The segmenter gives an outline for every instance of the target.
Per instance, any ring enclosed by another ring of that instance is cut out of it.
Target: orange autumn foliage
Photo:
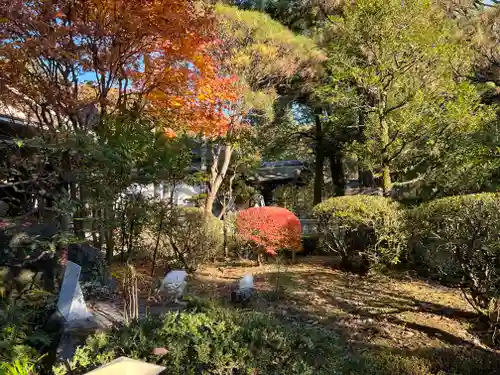
[[[279,250],[284,249],[301,251],[301,224],[297,216],[287,209],[279,207],[253,207],[237,213],[236,225],[238,234],[246,241],[253,243],[269,255],[276,255]]]
[[[130,110],[152,116],[159,126],[171,128],[170,137],[177,131],[188,131],[210,135],[224,134],[229,125],[227,104],[236,99],[233,77],[222,77],[214,61],[215,20],[212,7],[199,1],[171,0],[39,0],[28,2],[21,0],[0,0],[0,34],[2,38],[2,51],[0,57],[0,100],[18,107],[31,107],[49,128],[55,128],[62,123],[41,114],[48,109],[68,119],[74,128],[84,128],[84,122],[78,115],[78,111],[90,103],[98,106],[101,116],[126,110]],[[89,90],[93,97],[80,94],[84,81],[91,79],[95,91]]]

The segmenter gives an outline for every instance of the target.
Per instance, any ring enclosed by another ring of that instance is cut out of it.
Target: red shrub
[[[277,207],[254,207],[241,211],[238,215],[236,221],[236,225],[238,233],[244,240],[252,242],[261,248],[267,253],[271,255],[276,255],[277,251],[281,249],[287,249],[300,251],[301,247],[301,224],[297,216],[285,208]]]

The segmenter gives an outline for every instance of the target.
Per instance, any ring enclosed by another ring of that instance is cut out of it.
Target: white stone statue
[[[254,280],[253,275],[245,274],[239,281],[238,285],[238,289],[231,291],[231,301],[234,303],[239,303],[245,306],[249,301],[254,291]]]
[[[168,272],[163,280],[161,285],[159,289],[159,294],[166,296],[174,297],[174,303],[179,303],[179,299],[182,299],[187,283],[186,279],[187,277],[187,272],[183,270],[173,270]]]
[[[253,275],[247,274],[246,274],[240,279],[239,284],[239,288],[240,290],[249,289],[253,289],[254,287],[254,282]]]

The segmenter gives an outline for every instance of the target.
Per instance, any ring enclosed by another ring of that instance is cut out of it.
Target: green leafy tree
[[[458,30],[455,23],[447,18],[444,12],[427,1],[399,1],[363,0],[345,5],[342,17],[331,17],[333,32],[335,36],[329,46],[330,58],[328,63],[330,70],[330,81],[321,94],[334,96],[339,100],[348,100],[360,107],[365,115],[363,151],[375,170],[381,171],[383,192],[391,191],[394,177],[404,176],[414,171],[415,165],[423,163],[421,159],[437,148],[451,134],[462,134],[466,136],[480,127],[484,119],[478,93],[470,84],[459,79],[470,69],[471,51],[457,36]]]
[[[234,152],[239,147],[241,152],[249,151],[248,137],[255,133],[243,130],[247,126],[256,128],[273,120],[274,116],[274,103],[277,97],[277,88],[288,84],[296,77],[308,78],[316,74],[316,66],[324,57],[313,41],[305,36],[296,35],[284,26],[263,13],[255,11],[243,10],[233,7],[219,4],[215,9],[219,20],[219,33],[224,53],[221,63],[226,73],[238,77],[240,92],[239,100],[233,103],[229,116],[231,116],[231,126],[226,135],[210,140],[211,158],[211,165],[208,178],[208,192],[204,211],[209,214],[217,197],[218,192],[227,176]],[[257,142],[253,142],[254,151],[258,151]]]

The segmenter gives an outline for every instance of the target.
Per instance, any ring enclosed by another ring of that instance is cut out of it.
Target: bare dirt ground
[[[311,257],[293,265],[264,265],[256,268],[252,263],[229,266],[206,266],[199,270],[189,287],[188,294],[212,298],[227,298],[231,285],[246,273],[253,274],[258,295],[251,307],[257,310],[271,311],[286,318],[304,319],[313,324],[321,324],[341,332],[348,339],[407,348],[422,347],[438,347],[446,344],[480,346],[482,345],[474,335],[469,332],[468,319],[473,319],[475,314],[459,292],[441,286],[431,285],[419,280],[397,279],[381,275],[373,275],[363,278],[336,270],[326,264],[323,257]]]

